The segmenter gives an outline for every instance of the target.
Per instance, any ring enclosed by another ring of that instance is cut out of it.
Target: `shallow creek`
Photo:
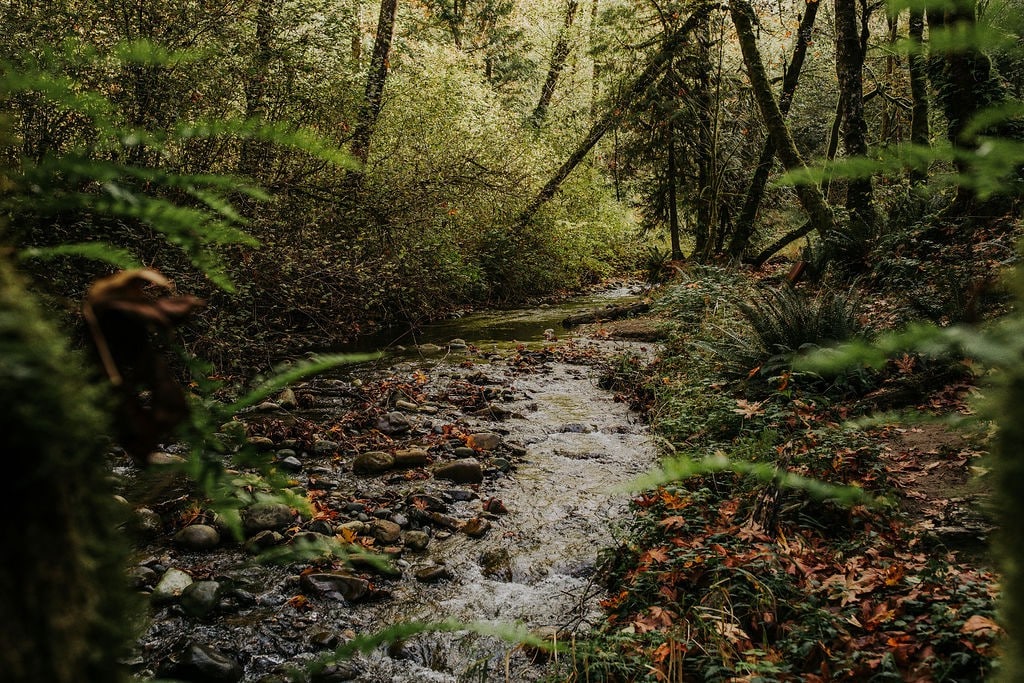
[[[642,349],[637,343],[576,339],[558,323],[570,313],[624,300],[631,294],[624,288],[550,307],[476,314],[429,328],[414,340],[409,336],[380,345],[388,352],[383,360],[309,383],[310,391],[363,377],[426,372],[429,388],[440,389],[473,375],[502,390],[504,418],[453,412],[412,416],[413,428],[438,429],[441,423],[457,425],[464,432],[496,432],[508,446],[509,467],[487,466],[485,481],[456,496],[451,485],[434,480],[401,482],[398,477],[356,477],[339,466],[312,468],[338,498],[405,500],[411,489],[446,496],[451,516],[463,519],[480,514],[483,499],[499,498],[508,512],[490,516],[491,528],[478,539],[462,533],[435,533],[424,553],[404,553],[397,563],[402,577],[376,579],[388,597],[370,602],[311,600],[302,611],[285,604],[297,591],[299,564],[281,567],[254,566],[240,549],[203,554],[149,549],[160,563],[236,586],[245,599],[202,619],[193,619],[172,607],[159,610],[143,642],[142,674],[160,670],[154,661],[167,656],[186,637],[231,654],[244,668],[244,681],[254,681],[322,655],[347,634],[371,633],[401,621],[436,621],[444,619],[521,625],[566,639],[594,624],[600,618],[595,571],[598,550],[614,544],[614,524],[624,511],[626,496],[615,489],[652,466],[656,453],[639,418],[597,385],[597,369],[550,356],[525,370],[508,359],[515,347],[551,345],[553,334],[582,350],[596,344],[603,351]],[[353,680],[372,682],[538,680],[545,670],[521,649],[490,638],[459,632],[416,636],[402,644],[364,656],[314,681]],[[419,569],[441,565],[447,570],[445,580],[425,583],[412,578]],[[457,337],[487,354],[472,353],[447,345]],[[321,419],[329,415],[332,405],[326,399],[309,414]]]

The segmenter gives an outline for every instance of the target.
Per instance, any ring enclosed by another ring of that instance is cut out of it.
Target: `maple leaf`
[[[763,401],[752,402],[744,399],[739,399],[735,401],[737,406],[732,412],[742,415],[745,419],[749,419],[759,415],[764,414]]]
[[[641,557],[641,562],[649,563],[650,562],[660,563],[667,562],[669,558],[667,551],[667,547],[663,546],[651,549],[645,552]]]
[[[686,528],[687,524],[685,519],[682,516],[676,515],[674,516],[667,517],[658,522],[658,525],[663,527],[666,530],[681,530]]]
[[[356,542],[357,534],[353,529],[345,527],[341,527],[339,535],[344,541],[351,544]]]

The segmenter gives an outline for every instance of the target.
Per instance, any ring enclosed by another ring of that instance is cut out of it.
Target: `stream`
[[[191,680],[237,680],[232,672],[219,679],[199,671],[195,646],[236,663],[244,681],[276,681],[290,667],[301,667],[357,634],[370,634],[398,622],[444,620],[525,626],[541,636],[565,641],[599,623],[602,591],[594,571],[599,549],[615,545],[614,525],[625,509],[626,497],[614,490],[651,467],[657,455],[639,418],[597,385],[597,369],[584,361],[596,355],[623,350],[648,351],[648,345],[577,337],[559,324],[568,314],[628,300],[637,293],[625,286],[551,307],[477,313],[430,327],[418,334],[371,341],[386,352],[383,359],[312,380],[295,389],[308,400],[300,409],[245,416],[271,436],[279,457],[300,447],[279,438],[284,424],[330,425],[342,411],[353,411],[352,394],[359,386],[392,387],[378,429],[396,432],[387,438],[377,430],[352,429],[350,440],[340,440],[333,458],[317,445],[301,453],[295,479],[341,513],[325,527],[314,520],[289,529],[292,534],[332,533],[346,527],[369,536],[391,521],[405,541],[380,540],[374,548],[392,554],[396,573],[381,576],[359,566],[359,585],[371,595],[342,598],[306,576],[311,570],[300,561],[282,566],[255,564],[244,548],[224,543],[212,551],[191,549],[156,538],[140,552],[138,573],[153,571],[152,583],[171,567],[187,573],[193,581],[216,584],[214,605],[198,614],[187,601],[161,597],[134,664],[139,674]],[[374,682],[539,681],[545,674],[545,663],[519,646],[462,631],[426,634],[332,666],[310,678],[315,683],[348,680]],[[348,451],[361,451],[368,442],[429,454],[433,468],[471,452],[483,473],[482,481],[451,481],[432,476],[429,467],[354,474],[358,468]],[[488,398],[482,410],[458,404],[468,388]],[[412,550],[410,532],[421,533],[426,548]],[[482,448],[487,434],[497,442]],[[437,504],[433,523],[425,516]],[[401,429],[386,420],[407,422]]]

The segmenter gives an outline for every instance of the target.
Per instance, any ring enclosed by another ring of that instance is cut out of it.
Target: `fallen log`
[[[609,321],[632,317],[649,311],[651,305],[647,303],[641,302],[632,304],[616,305],[611,305],[602,309],[587,311],[567,317],[561,323],[563,327],[568,328],[583,324]]]

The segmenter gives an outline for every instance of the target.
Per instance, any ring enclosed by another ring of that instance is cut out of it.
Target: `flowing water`
[[[172,607],[159,611],[141,645],[147,663],[164,657],[184,636],[229,652],[244,664],[246,682],[288,666],[316,658],[315,642],[331,643],[332,634],[372,633],[398,622],[453,620],[524,626],[565,639],[585,631],[600,619],[595,567],[599,549],[615,545],[614,530],[625,509],[626,495],[616,489],[652,466],[656,453],[639,418],[597,385],[597,370],[590,365],[569,363],[548,354],[533,368],[514,363],[513,349],[551,344],[555,335],[581,352],[591,343],[605,351],[642,349],[636,342],[565,341],[573,335],[559,324],[569,314],[627,300],[636,295],[624,287],[552,307],[478,313],[424,329],[418,334],[383,336],[373,341],[386,353],[381,360],[339,373],[333,382],[364,376],[401,375],[425,368],[434,389],[483,374],[489,384],[501,387],[510,417],[501,421],[464,415],[453,406],[431,419],[436,423],[457,423],[465,432],[491,430],[518,448],[508,473],[490,475],[480,487],[480,496],[501,499],[509,513],[493,516],[492,528],[481,538],[436,532],[425,553],[406,553],[398,562],[403,578],[380,581],[390,595],[386,600],[355,604],[317,599],[303,612],[283,608],[298,591],[300,564],[287,567],[249,566],[242,550],[225,549],[218,555],[162,555],[157,562],[241,585],[247,606],[228,615],[194,621]],[[358,659],[355,667],[315,681],[354,680],[373,682],[539,681],[546,671],[521,649],[489,637],[460,632],[421,635]],[[336,468],[320,466],[334,493],[357,499],[392,496],[401,501],[415,485],[440,494],[445,484],[431,479],[404,484],[382,478],[359,478]],[[411,578],[418,568],[443,564],[450,579],[426,585]],[[480,514],[481,499],[454,500],[448,513],[461,520]],[[328,396],[317,416],[330,416],[332,408]],[[333,381],[328,378],[309,383],[312,391]],[[479,351],[448,343],[456,337]],[[413,416],[424,428],[429,424],[422,416]]]

